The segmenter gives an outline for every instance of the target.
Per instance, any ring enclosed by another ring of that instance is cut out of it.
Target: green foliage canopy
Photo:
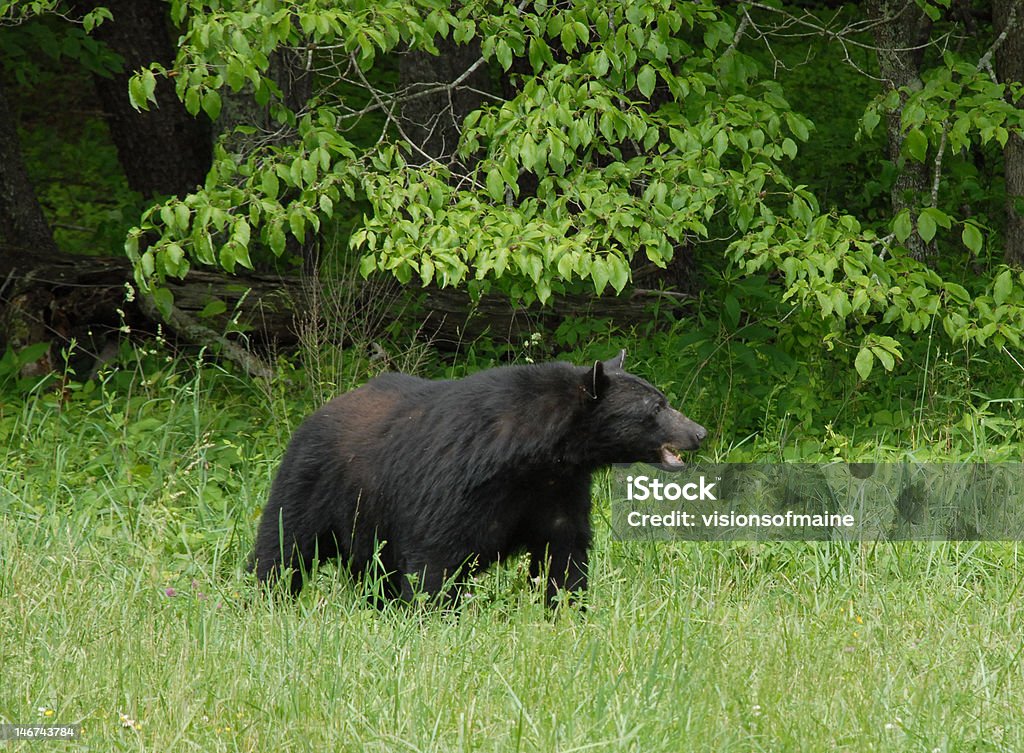
[[[402,281],[468,286],[475,294],[496,288],[519,300],[542,302],[578,284],[623,291],[638,255],[663,268],[683,244],[719,250],[711,265],[728,275],[766,273],[782,282],[779,295],[820,318],[830,340],[859,341],[856,369],[865,378],[876,360],[890,370],[901,355],[897,339],[871,331],[878,323],[912,334],[928,330],[937,315],[950,338],[994,345],[1018,344],[1024,324],[1024,278],[1019,270],[1004,269],[972,292],[903,252],[900,244],[914,231],[930,243],[942,229],[977,255],[985,244],[986,227],[934,205],[923,207],[914,224],[905,212],[883,227],[866,227],[854,216],[822,211],[813,194],[786,174],[814,127],[739,48],[736,19],[716,3],[638,0],[611,5],[590,0],[554,4],[541,0],[514,5],[471,1],[454,7],[440,0],[335,3],[219,0],[172,0],[172,17],[185,27],[173,71],[154,65],[135,76],[129,93],[138,108],[152,101],[157,76],[174,75],[178,94],[191,112],[218,118],[225,88],[236,93],[246,88],[294,138],[235,155],[219,146],[207,184],[192,194],[151,208],[125,243],[140,282],[165,308],[172,302],[161,281],[185,275],[192,263],[251,268],[255,246],[283,255],[289,235],[301,242],[331,219],[341,202],[363,200],[370,209],[351,236],[365,274],[383,270]],[[436,53],[438,38],[478,45],[483,62],[497,74],[516,77],[515,93],[472,112],[462,125],[457,166],[425,158],[392,127],[396,100],[370,83],[374,67],[400,48]],[[920,92],[894,92],[866,109],[862,123],[865,135],[907,95],[902,114],[907,158],[921,161],[943,150],[1005,139],[1024,125],[1012,102],[1023,90],[989,82],[978,67],[948,54]],[[355,107],[329,87],[295,113],[270,75],[272,57],[281,47],[330,58],[364,85],[363,107]],[[362,145],[345,135],[352,122],[373,111],[387,116],[376,142]]]

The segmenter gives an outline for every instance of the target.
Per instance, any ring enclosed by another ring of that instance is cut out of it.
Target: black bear
[[[530,556],[530,575],[547,577],[546,598],[550,604],[559,590],[580,591],[587,587],[587,559],[590,542],[591,476],[596,469],[620,461],[682,466],[678,451],[696,449],[708,432],[669,405],[665,396],[648,382],[623,370],[624,350],[616,358],[582,368],[563,362],[493,368],[461,379],[434,381],[396,373],[384,374],[322,406],[298,428],[285,452],[260,523],[250,564],[261,582],[274,581],[286,567],[291,569],[290,591],[297,594],[314,559],[340,558],[355,573],[365,572],[376,560],[384,567],[389,595],[411,599],[415,593],[458,595],[452,579],[525,550]]]

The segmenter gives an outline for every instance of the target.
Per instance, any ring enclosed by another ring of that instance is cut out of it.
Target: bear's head
[[[584,451],[589,461],[601,464],[642,462],[670,468],[680,468],[685,466],[679,452],[697,449],[707,435],[707,430],[672,407],[663,393],[646,381],[625,371],[623,365],[626,353],[623,349],[615,358],[596,362],[592,367],[580,370],[580,392],[586,417],[585,439],[587,446]]]

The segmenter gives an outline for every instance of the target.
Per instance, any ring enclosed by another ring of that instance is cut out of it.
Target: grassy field
[[[306,407],[285,400],[288,384],[267,393],[208,370],[119,373],[77,389],[64,401],[49,389],[0,407],[0,723],[82,723],[79,742],[0,742],[10,750],[253,751],[964,751],[1024,751],[1024,695],[1021,549],[1015,544],[641,544],[608,540],[608,485],[599,484],[590,609],[546,613],[520,565],[511,564],[483,576],[459,613],[367,606],[345,574],[325,566],[296,603],[277,603],[258,597],[241,570],[260,508],[288,434]]]

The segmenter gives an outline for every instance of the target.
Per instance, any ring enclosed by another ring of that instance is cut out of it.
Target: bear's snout
[[[675,409],[669,409],[666,428],[670,437],[666,444],[673,446],[676,450],[695,450],[699,448],[701,443],[707,436],[707,431],[704,427],[690,419]]]
[[[691,420],[687,419],[690,425],[696,439],[696,444],[699,446],[707,436],[708,433],[705,427],[702,426]]]

